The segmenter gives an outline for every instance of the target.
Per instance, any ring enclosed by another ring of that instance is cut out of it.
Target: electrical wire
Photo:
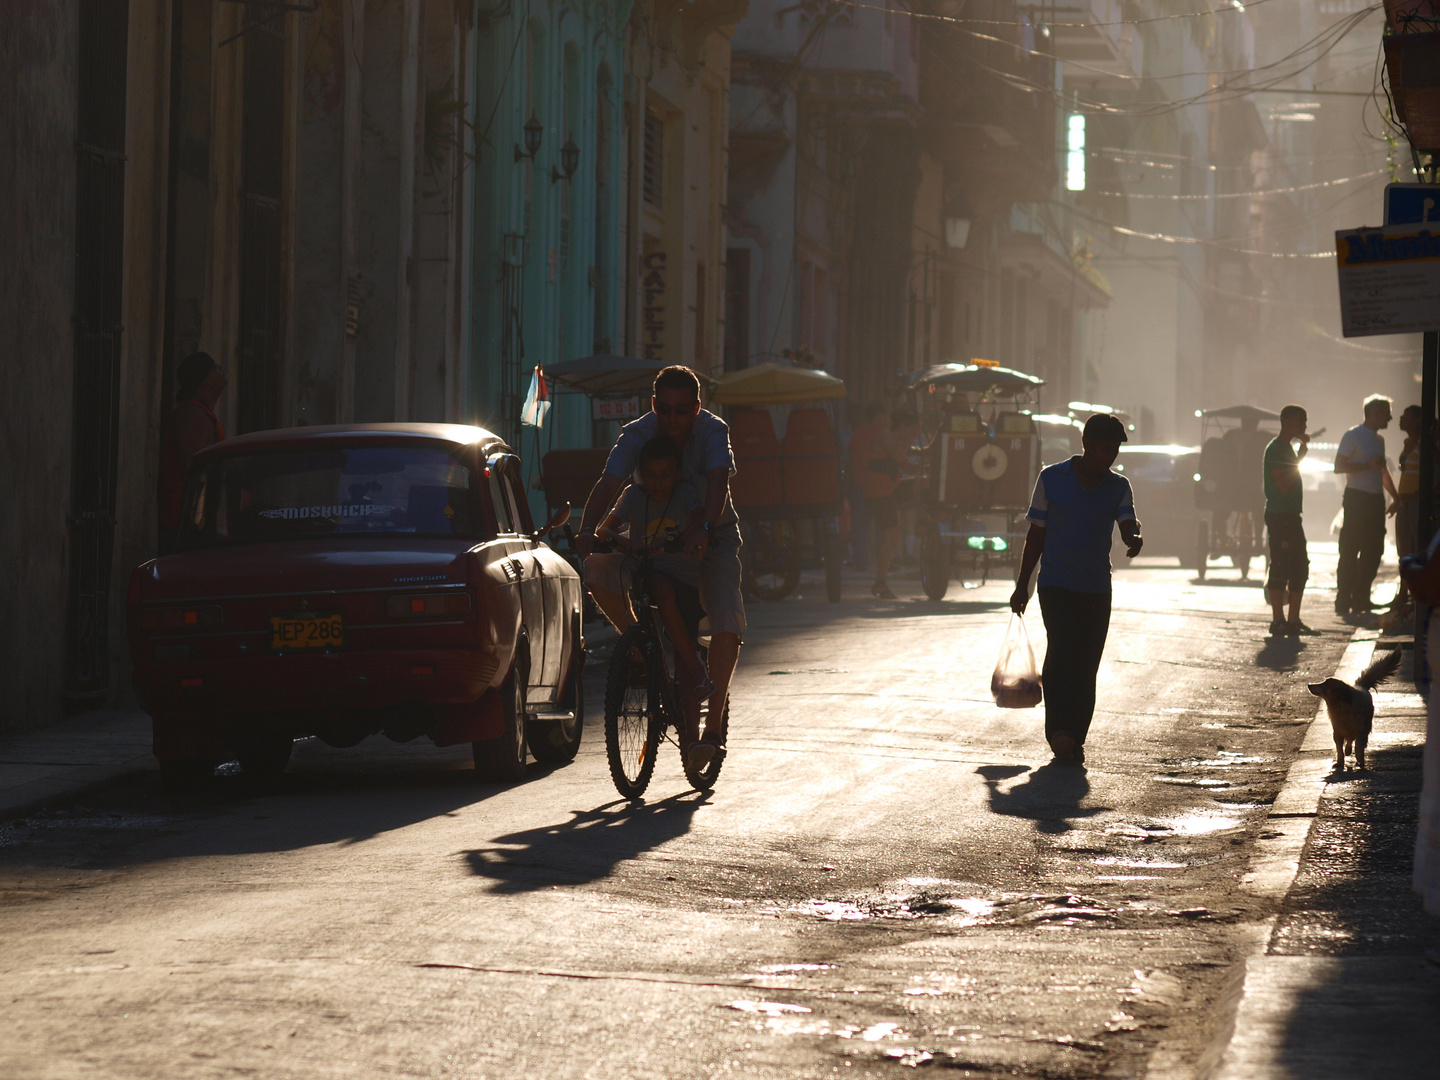
[[[1287,187],[1238,192],[1230,192],[1194,195],[1190,194],[1134,193],[1107,191],[1095,191],[1091,193],[1100,196],[1122,197],[1128,199],[1159,199],[1175,201],[1209,201],[1228,198],[1250,198],[1320,189],[1372,178],[1387,172],[1388,168],[1378,168],[1362,174],[1337,179]]]
[[[1155,75],[1122,74],[1087,65],[1036,49],[1028,49],[1028,54],[1062,62],[1069,68],[1075,68],[1122,81],[1147,82],[1170,79],[1250,74],[1270,70],[1316,47],[1330,35],[1338,32],[1337,44],[1360,22],[1381,9],[1381,4],[1374,4],[1344,16],[1289,53],[1267,64],[1246,68],[1223,69]],[[959,32],[971,37],[1014,48],[1024,48],[1015,42],[997,36],[960,28]],[[1324,51],[1329,52],[1333,44]]]
[[[1315,46],[1327,37],[1333,37],[1314,57],[1298,68],[1253,85],[1234,85],[1222,83],[1185,98],[1123,106],[1073,95],[1068,97],[1076,106],[1098,114],[1135,117],[1153,117],[1175,112],[1195,104],[1238,99],[1253,93],[1267,91],[1311,68],[1338,46],[1375,9],[1366,8],[1333,24],[1319,35],[1281,59],[1255,69],[1236,69],[1245,72],[1260,71],[1275,67]],[[1058,89],[979,62],[973,62],[967,66],[991,75],[1018,90],[1058,97],[1063,93]]]
[[[1178,19],[1200,18],[1210,16],[1245,12],[1272,0],[1252,0],[1240,7],[1232,5],[1214,9],[1136,19],[1101,22],[1068,22],[1064,23],[1043,21],[1040,25],[1051,28],[1080,29],[1120,26],[1133,26]],[[968,19],[859,2],[855,0],[829,0],[836,6],[879,11],[919,20],[937,21],[957,25],[989,25],[1013,27],[1018,24],[1011,20],[981,19]],[[809,6],[803,3],[776,13],[780,15]]]

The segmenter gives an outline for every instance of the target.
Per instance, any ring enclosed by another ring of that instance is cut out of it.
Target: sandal
[[[871,595],[877,598],[889,600],[897,599],[896,595],[890,590],[885,582],[878,582],[871,585]]]

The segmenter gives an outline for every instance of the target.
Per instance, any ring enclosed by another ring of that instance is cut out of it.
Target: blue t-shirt
[[[730,446],[728,425],[719,417],[703,409],[696,416],[690,436],[682,450],[682,477],[703,499],[707,486],[706,474],[713,468],[726,468],[731,476],[736,472],[733,453]],[[649,440],[660,434],[659,418],[652,410],[623,427],[617,440],[608,457],[604,472],[614,477],[628,480],[636,470],[640,451]],[[716,528],[734,525],[738,520],[728,496]]]
[[[1026,519],[1047,529],[1038,582],[1039,587],[1058,587],[1081,592],[1104,593],[1110,592],[1110,550],[1115,522],[1135,519],[1132,490],[1127,477],[1108,471],[1094,490],[1085,490],[1074,470],[1078,456],[1041,470]]]

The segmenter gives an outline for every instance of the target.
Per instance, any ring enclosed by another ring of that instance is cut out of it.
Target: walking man
[[[1264,514],[1269,540],[1268,576],[1265,591],[1274,613],[1269,630],[1271,635],[1297,635],[1310,630],[1300,620],[1300,607],[1309,567],[1307,545],[1302,522],[1303,493],[1299,465],[1308,452],[1307,413],[1303,407],[1291,403],[1281,410],[1280,432],[1265,449],[1263,462]],[[1300,444],[1298,452],[1291,445],[1297,440]],[[1288,599],[1288,619],[1285,608]]]
[[[1364,401],[1364,422],[1342,435],[1334,462],[1334,472],[1345,475],[1346,485],[1343,495],[1343,523],[1339,538],[1339,560],[1337,571],[1336,613],[1340,616],[1373,610],[1370,591],[1382,557],[1386,533],[1385,493],[1397,498],[1397,492],[1386,461],[1384,439],[1379,433],[1391,421],[1392,407],[1390,399],[1381,395],[1373,395]]]
[[[1011,610],[1022,614],[1028,603],[1030,577],[1043,555],[1037,591],[1049,642],[1041,676],[1046,706],[1045,736],[1059,763],[1079,765],[1084,763],[1084,745],[1095,707],[1097,674],[1107,634],[1111,607],[1111,568],[1109,553],[1117,521],[1130,559],[1138,555],[1143,545],[1129,480],[1110,470],[1127,435],[1120,419],[1112,414],[1094,414],[1087,421],[1082,432],[1082,454],[1041,470],[1027,515],[1030,525],[1023,550],[1017,585],[1011,599]]]

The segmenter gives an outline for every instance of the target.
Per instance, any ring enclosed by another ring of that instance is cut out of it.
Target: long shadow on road
[[[650,803],[628,803],[620,799],[586,811],[572,811],[569,820],[493,838],[492,845],[464,852],[474,874],[492,880],[492,893],[521,893],[550,887],[558,881],[569,883],[593,882],[610,874],[617,865],[688,833],[694,814],[708,796],[691,792]]]
[[[0,847],[0,871],[30,862],[97,867],[137,866],[171,859],[277,853],[330,844],[352,846],[426,821],[459,814],[507,790],[504,786],[477,783],[473,769],[459,768],[434,752],[417,760],[399,754],[382,768],[366,762],[347,763],[341,755],[302,764],[267,785],[250,784],[241,776],[220,776],[206,791],[178,792],[165,789],[153,773],[92,791],[76,804],[36,813],[8,829],[7,843]],[[531,767],[529,781],[538,782],[554,768]]]
[[[1028,766],[1008,765],[981,765],[976,771],[984,780],[987,790],[990,810],[994,813],[1033,820],[1038,831],[1049,833],[1064,833],[1072,828],[1071,819],[1088,817],[1106,811],[1109,807],[1081,807],[1090,790],[1085,768],[1051,763],[1031,771]],[[1000,786],[1002,781],[1030,772],[1026,780],[1003,791]]]

